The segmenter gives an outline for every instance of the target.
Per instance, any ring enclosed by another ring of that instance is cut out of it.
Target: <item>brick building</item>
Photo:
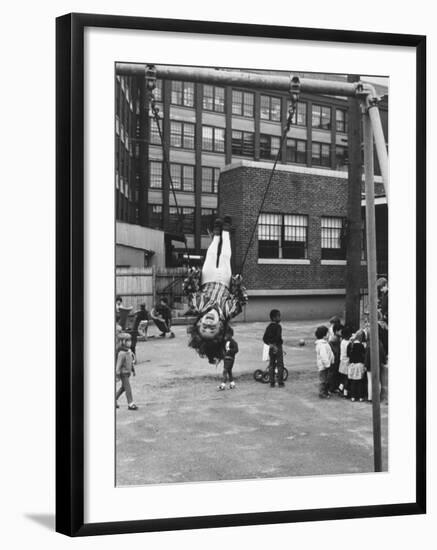
[[[245,320],[257,320],[267,318],[269,310],[274,307],[280,308],[286,318],[327,318],[336,313],[343,314],[346,272],[347,210],[348,185],[347,172],[292,166],[277,166],[270,189],[258,219],[258,214],[264,192],[269,180],[272,164],[242,161],[223,169],[220,177],[219,190],[220,212],[232,215],[235,225],[233,244],[235,255],[234,270],[242,273],[251,298],[245,312]],[[382,235],[386,235],[386,205],[377,206],[377,230]],[[386,265],[387,242],[382,242],[378,252],[379,265]],[[362,268],[360,286],[366,288],[364,236],[363,230]]]

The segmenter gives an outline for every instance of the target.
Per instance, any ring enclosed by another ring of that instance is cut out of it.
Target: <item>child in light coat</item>
[[[315,345],[316,349],[316,359],[319,376],[319,398],[329,398],[330,396],[329,387],[331,382],[332,372],[332,366],[335,360],[334,355],[328,341],[328,328],[325,326],[320,326],[315,330],[316,341]]]

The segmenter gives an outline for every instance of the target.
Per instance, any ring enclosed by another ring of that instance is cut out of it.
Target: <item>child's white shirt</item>
[[[329,368],[334,361],[334,355],[330,346],[326,339],[320,339],[316,341],[316,354],[317,366],[319,371]]]

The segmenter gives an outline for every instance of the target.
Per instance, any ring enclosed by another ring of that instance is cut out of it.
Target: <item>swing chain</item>
[[[153,65],[146,65],[145,72],[145,81],[146,91],[149,97],[150,107],[154,117],[157,127],[163,151],[163,160],[164,164],[167,168],[171,191],[174,199],[178,218],[181,229],[183,229],[183,220],[181,211],[178,204],[172,178],[169,160],[165,152],[164,141],[160,124],[159,108],[157,107],[154,95],[154,91],[156,87],[157,75],[156,67]],[[183,232],[184,243],[188,266],[190,269],[190,257],[186,235]]]
[[[300,81],[298,76],[294,76],[290,78],[289,97],[290,95],[290,106],[288,111],[288,115],[286,127],[287,134],[292,124],[293,118],[295,114],[297,109],[297,105],[299,98],[301,86]]]

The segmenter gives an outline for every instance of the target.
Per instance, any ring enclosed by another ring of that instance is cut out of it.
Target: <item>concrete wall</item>
[[[249,301],[243,313],[235,319],[238,321],[263,321],[268,322],[270,309],[280,309],[283,321],[318,319],[328,319],[334,315],[339,315],[344,319],[345,295],[307,295],[298,296],[250,296]]]

